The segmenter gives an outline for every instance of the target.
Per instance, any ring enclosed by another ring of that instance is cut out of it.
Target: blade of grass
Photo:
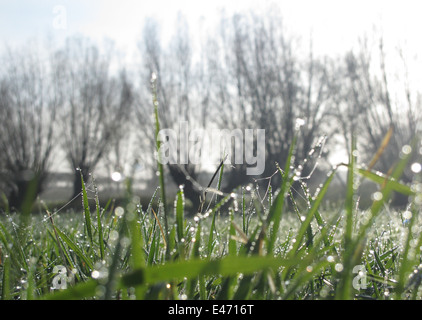
[[[305,219],[301,225],[297,233],[296,240],[293,245],[293,246],[288,255],[288,257],[293,257],[301,245],[304,237],[313,218],[326,194],[331,183],[336,173],[337,169],[333,169],[332,171],[326,180],[318,195],[315,199],[311,205],[311,207],[308,212]]]
[[[103,233],[102,219],[101,218],[100,207],[98,194],[97,191],[95,196],[96,208],[97,222],[98,240],[100,252],[100,256],[101,260],[104,260],[105,256],[104,242]]]
[[[152,235],[152,241],[149,250],[147,261],[147,265],[150,266],[153,264],[154,257],[156,252],[156,232],[154,231]]]
[[[295,151],[297,140],[297,136],[296,133],[290,147],[288,156],[286,160],[284,172],[280,169],[279,170],[282,176],[282,182],[280,190],[275,199],[270,209],[265,225],[263,225],[263,228],[266,228],[272,224],[272,231],[269,237],[267,250],[269,255],[271,255],[273,251],[276,238],[277,238],[280,223],[283,211],[284,201],[287,193],[293,180],[293,177],[290,177],[290,169],[293,155]]]
[[[357,168],[356,171],[358,173],[364,177],[376,183],[381,186],[383,186],[387,181],[390,185],[390,188],[394,191],[398,192],[404,195],[411,196],[415,195],[415,193],[411,188],[411,187],[405,185],[381,173],[377,172],[368,171],[367,169]]]
[[[45,295],[39,298],[42,300],[80,300],[96,296],[98,291],[99,285],[98,281],[93,279],[88,280],[77,284],[64,290],[56,291]]]
[[[165,184],[164,177],[164,170],[162,161],[161,148],[161,142],[159,138],[160,126],[158,108],[159,103],[157,97],[157,78],[156,74],[153,74],[151,79],[153,106],[154,106],[155,126],[155,138],[157,153],[157,164],[159,175],[160,188],[161,196],[161,202],[163,207],[164,215],[163,213],[164,221],[165,236],[165,240],[168,244],[169,229],[168,220],[168,212],[166,194]],[[166,257],[169,258],[170,254],[169,248],[167,245],[166,250]]]
[[[176,197],[175,204],[175,211],[177,230],[177,236],[179,243],[181,243],[183,238],[184,238],[184,231],[183,233],[184,227],[184,196],[183,189],[179,189],[179,190]]]
[[[130,258],[131,266],[132,270],[143,268],[145,267],[145,260],[143,239],[141,231],[141,227],[138,222],[138,218],[137,211],[135,210],[127,214],[126,219],[128,225],[129,231],[131,254]],[[135,286],[135,295],[136,299],[142,299],[145,293],[145,288],[142,286]]]
[[[169,240],[169,236],[166,237],[164,231],[158,218],[157,215],[153,209],[152,207],[151,210],[153,213],[155,219],[158,224],[159,228],[160,228],[161,234],[163,238],[164,244],[166,248],[170,246],[167,245]],[[168,249],[165,250],[168,251]]]
[[[144,269],[136,270],[122,277],[122,285],[128,287],[144,283],[152,284],[173,279],[183,280],[185,278],[192,278],[201,275],[205,276],[214,275],[228,276],[240,273],[245,275],[254,273],[265,268],[269,268],[276,269],[283,266],[290,266],[297,263],[299,259],[282,259],[273,257],[261,256],[249,256],[251,257],[238,256],[234,257],[228,256],[221,259],[211,260],[194,259],[188,260],[179,260],[176,262],[169,262],[163,265],[154,266]]]
[[[362,239],[374,222],[384,205],[389,199],[395,185],[394,181],[398,181],[405,169],[411,157],[412,151],[402,157],[394,169],[390,179],[386,181],[384,186],[381,191],[382,196],[380,200],[375,200],[372,205],[370,209],[371,215],[369,220],[366,224],[362,226],[359,234],[358,239]],[[410,146],[411,150],[414,151],[417,143],[419,140],[416,138],[414,138]]]
[[[351,148],[349,155],[349,160],[347,182],[346,189],[345,212],[346,217],[344,238],[343,238],[345,250],[343,254],[343,276],[340,281],[339,288],[336,293],[337,299],[346,300],[352,299],[352,285],[353,275],[352,271],[354,264],[353,258],[356,252],[356,247],[353,246],[353,241],[352,237],[353,229],[353,217],[355,186],[354,180],[356,159],[356,136],[352,133]]]
[[[393,134],[394,128],[392,124],[389,128],[389,129],[383,139],[379,148],[368,166],[368,171],[372,169],[381,156],[384,152]]]
[[[10,276],[11,264],[11,260],[9,256],[5,255],[4,259],[3,268],[2,290],[2,300],[10,300],[11,298],[11,280]]]
[[[74,241],[73,241],[63,232],[56,225],[55,229],[60,237],[67,245],[88,267],[91,271],[94,269],[93,265],[94,265],[90,258],[83,253],[82,249],[81,249],[76,245]]]
[[[307,283],[310,281],[313,281],[313,277],[317,274],[321,272],[322,269],[326,268],[329,264],[328,260],[323,260],[318,262],[313,266],[308,266],[306,270],[299,273],[299,275],[295,277],[292,281],[292,282],[287,288],[283,296],[283,300],[287,300],[291,298],[291,297],[298,289],[298,288],[302,287]]]
[[[84,210],[85,223],[86,231],[88,235],[88,237],[91,243],[92,246],[93,242],[92,229],[91,215],[89,205],[88,198],[85,185],[83,178],[82,172],[79,174],[81,175],[82,193],[82,203]]]
[[[405,287],[405,283],[407,279],[409,279],[408,275],[410,274],[413,267],[414,267],[414,263],[416,259],[410,256],[410,252],[411,248],[410,243],[414,239],[412,230],[418,218],[416,210],[412,210],[412,217],[410,218],[410,222],[408,226],[408,230],[406,239],[403,250],[401,263],[399,268],[398,281],[397,285],[395,289],[395,299],[402,299],[402,295],[404,291]],[[421,255],[413,254],[418,257]]]

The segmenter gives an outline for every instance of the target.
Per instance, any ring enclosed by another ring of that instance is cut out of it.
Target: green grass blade
[[[272,257],[260,256],[249,256],[251,257],[240,256],[232,257],[228,256],[221,259],[211,260],[192,259],[190,260],[180,260],[176,262],[169,262],[165,264],[134,271],[122,277],[122,285],[128,287],[144,283],[154,284],[158,282],[167,281],[174,279],[181,280],[185,278],[193,278],[201,275],[206,276],[214,275],[229,276],[241,273],[245,275],[250,274],[268,268],[276,269],[282,266],[290,266],[298,262],[298,258],[289,260]]]
[[[212,254],[212,253],[214,245],[214,240],[215,226],[215,222],[217,213],[216,209],[213,214],[209,235],[207,247],[207,255],[210,259]]]
[[[166,242],[169,243],[168,234],[169,236],[168,213],[165,184],[164,175],[164,171],[161,153],[161,142],[159,138],[160,126],[158,107],[159,103],[157,98],[156,85],[157,87],[156,75],[154,74],[151,81],[152,87],[152,93],[154,110],[155,124],[155,138],[157,154],[157,164],[159,175],[160,188],[161,196],[161,202],[163,207],[164,215],[163,213],[164,219],[165,232],[166,238]],[[170,253],[168,245],[166,255],[168,259],[170,254]]]
[[[98,281],[93,279],[90,279],[85,282],[78,283],[77,285],[71,287],[64,290],[60,290],[53,293],[50,293],[43,296],[39,299],[46,300],[80,300],[93,297],[97,295],[97,291],[100,287]]]
[[[405,284],[408,279],[412,269],[416,261],[414,260],[419,260],[420,254],[413,254],[417,258],[411,257],[411,248],[410,243],[414,238],[412,230],[418,218],[416,210],[412,210],[412,216],[409,223],[408,228],[408,232],[406,240],[404,246],[402,254],[402,258],[399,270],[398,278],[398,282],[395,291],[395,299],[401,299],[405,288]]]
[[[177,228],[177,235],[179,243],[181,243],[183,238],[184,238],[184,196],[183,189],[179,189],[179,190],[176,197],[175,204],[175,212]]]
[[[84,254],[82,249],[80,249],[76,243],[69,238],[65,233],[61,231],[61,229],[56,226],[56,230],[58,234],[64,243],[66,243],[69,248],[84,262],[91,271],[94,269],[93,265],[94,265],[90,258]]]
[[[315,277],[315,275],[320,273],[322,269],[326,268],[329,264],[327,260],[323,260],[313,265],[315,266],[308,266],[308,268],[293,279],[291,284],[288,287],[286,291],[283,296],[283,300],[287,300],[291,298],[291,297],[298,289],[299,288],[303,286],[310,281],[313,281],[313,277]]]
[[[407,165],[416,147],[418,140],[416,137],[411,144],[411,148],[412,152],[404,155],[400,160],[393,171],[391,178],[385,184],[381,191],[382,196],[380,200],[375,200],[372,205],[370,209],[371,213],[371,217],[368,223],[361,227],[360,233],[358,238],[363,239],[369,229],[373,224],[376,218],[381,211],[385,204],[389,199],[391,194],[394,190],[393,186],[395,185],[394,182],[399,180]]]
[[[269,237],[268,244],[268,254],[272,254],[274,247],[275,241],[277,237],[280,223],[283,211],[284,201],[287,193],[293,180],[290,176],[290,169],[293,155],[295,151],[297,139],[297,135],[295,135],[291,144],[285,166],[284,172],[279,171],[282,175],[282,182],[281,187],[279,192],[274,200],[274,202],[270,208],[266,223],[266,227],[272,225],[272,231]]]
[[[228,249],[228,255],[231,256],[236,256],[237,254],[237,247],[236,242],[234,238],[236,236],[236,232],[234,224],[234,214],[232,211],[230,214],[230,225],[229,230]]]
[[[85,225],[89,240],[90,240],[91,244],[93,243],[92,228],[91,215],[89,205],[88,198],[84,181],[82,173],[79,174],[81,174],[82,194],[82,202],[84,210],[85,224]]]
[[[141,230],[141,226],[138,220],[137,210],[132,211],[134,212],[129,212],[126,216],[126,220],[128,225],[129,231],[131,254],[130,258],[131,266],[132,270],[143,268],[145,267],[145,263],[144,244]],[[135,286],[135,295],[136,299],[142,299],[146,289],[142,286]]]
[[[126,218],[130,233],[129,232],[130,237],[131,249],[131,265],[133,269],[145,267],[145,256],[143,246],[144,248],[144,243],[140,224],[137,218],[136,212],[129,212]]]
[[[148,255],[147,260],[147,265],[150,266],[153,264],[155,253],[156,255],[156,231],[155,229],[152,235],[152,241],[150,246]]]
[[[353,229],[353,215],[355,187],[354,177],[355,173],[356,157],[356,136],[352,133],[352,139],[351,148],[349,156],[349,160],[347,182],[346,190],[345,211],[346,218],[344,238],[343,238],[345,250],[343,254],[343,276],[340,282],[339,288],[337,291],[337,299],[348,300],[352,299],[353,290],[352,287],[352,281],[353,277],[352,270],[354,266],[354,262],[353,258],[357,248],[353,246],[353,241],[352,237]]]
[[[411,196],[415,195],[415,192],[408,186],[395,180],[394,180],[390,177],[378,172],[369,171],[365,169],[359,168],[357,168],[356,171],[358,173],[362,176],[376,183],[381,186],[385,184],[387,181],[390,185],[390,188],[394,191],[398,192],[404,195]]]
[[[11,257],[6,255],[4,260],[3,267],[2,291],[2,300],[10,300],[11,298],[11,280],[10,276],[11,266]]]
[[[304,237],[308,230],[308,228],[313,218],[325,196],[332,181],[336,173],[336,169],[334,169],[326,180],[318,195],[315,199],[311,205],[311,207],[308,212],[305,219],[301,225],[297,233],[296,240],[290,252],[289,253],[289,257],[293,257],[297,252],[302,243]]]
[[[97,193],[95,197],[96,204],[97,226],[98,236],[98,240],[100,252],[100,256],[101,260],[104,260],[105,256],[104,240],[103,229],[103,228],[100,210],[99,199],[98,194]]]

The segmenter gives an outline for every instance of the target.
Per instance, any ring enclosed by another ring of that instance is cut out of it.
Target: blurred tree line
[[[63,47],[52,50],[30,45],[24,48],[4,50],[0,68],[0,193],[4,194],[11,206],[19,209],[26,196],[30,203],[42,192],[53,163],[65,159],[59,166],[74,171],[73,192],[68,198],[76,197],[81,189],[81,175],[86,182],[101,162],[113,162],[114,167],[122,167],[122,147],[132,153],[134,159],[140,158],[149,169],[155,172],[155,137],[151,91],[151,74],[156,73],[161,128],[178,130],[181,121],[186,121],[191,129],[265,129],[266,166],[262,176],[247,176],[245,162],[225,167],[224,191],[230,192],[235,187],[253,182],[260,178],[272,178],[258,181],[278,186],[280,175],[273,175],[278,164],[283,168],[294,133],[299,133],[295,162],[303,178],[317,171],[316,162],[323,163],[333,145],[340,142],[348,147],[351,134],[358,134],[360,163],[368,163],[377,151],[391,127],[393,134],[385,151],[373,168],[387,173],[402,149],[421,127],[421,92],[412,88],[406,59],[402,51],[391,53],[401,59],[402,64],[394,77],[390,75],[382,36],[372,42],[364,38],[360,46],[336,57],[314,55],[312,40],[304,45],[299,38],[286,32],[279,15],[273,12],[265,16],[251,14],[222,15],[219,26],[212,32],[201,34],[199,42],[194,40],[184,16],[179,15],[173,37],[165,47],[161,41],[159,24],[152,19],[146,20],[138,45],[141,64],[126,66],[119,61],[119,56],[111,42],[102,47],[87,38],[79,37],[68,39]],[[185,194],[195,209],[199,204],[200,187],[196,182],[203,169],[200,164],[167,164],[167,175],[178,185],[184,185]],[[406,183],[412,180],[410,170],[405,176]]]

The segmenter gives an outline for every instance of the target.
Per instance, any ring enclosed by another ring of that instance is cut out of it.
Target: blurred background
[[[38,198],[57,206],[77,197],[81,190],[81,177],[93,188],[98,187],[101,199],[123,196],[129,181],[132,189],[141,199],[150,199],[157,186],[151,76],[155,72],[161,127],[178,131],[180,121],[186,121],[191,129],[266,129],[266,164],[264,173],[258,177],[246,175],[247,163],[226,166],[222,189],[227,193],[240,186],[259,186],[263,194],[270,183],[275,189],[280,181],[275,172],[277,163],[283,166],[299,119],[301,123],[295,164],[308,187],[316,189],[333,166],[348,161],[347,151],[353,132],[357,135],[360,165],[368,165],[387,135],[391,135],[388,145],[373,168],[386,174],[421,127],[421,91],[422,77],[420,56],[422,23],[418,1],[227,1],[138,1],[132,0],[0,1],[0,193],[8,206],[19,209],[25,198],[35,202]],[[215,154],[216,166],[189,164],[166,166],[166,180],[174,193],[183,184],[187,200],[194,209],[199,204],[200,186],[206,186],[218,165],[219,154]],[[346,178],[340,173],[329,198],[335,201]],[[414,166],[406,171],[403,180],[408,183],[420,167]],[[362,194],[362,206],[370,200],[370,191]],[[395,204],[405,203],[397,195]],[[301,187],[299,182],[295,189],[299,196]],[[368,190],[376,190],[375,186],[368,184]]]

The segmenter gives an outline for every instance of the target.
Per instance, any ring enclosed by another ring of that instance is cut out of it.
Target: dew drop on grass
[[[343,267],[344,268],[342,264],[341,263],[337,263],[335,266],[335,270],[338,272],[339,272],[343,271]]]
[[[412,164],[411,167],[412,172],[417,173],[421,172],[422,168],[422,165],[420,163],[416,162]]]
[[[118,206],[115,210],[115,214],[118,218],[119,217],[123,216],[124,212],[124,209],[123,208],[119,206],[119,208]]]
[[[377,201],[378,201],[382,200],[383,196],[381,192],[377,191],[378,192],[374,192],[371,197],[372,197],[372,200]]]
[[[301,118],[297,118],[295,124],[295,129],[298,130],[305,124],[305,120]]]
[[[411,146],[407,145],[405,145],[401,148],[403,149],[401,150],[404,155],[406,155],[410,154],[412,150]]]
[[[412,213],[409,211],[405,211],[403,214],[403,218],[406,220],[408,220],[412,218]]]
[[[121,181],[122,177],[122,174],[120,172],[116,171],[111,174],[111,178],[114,182],[118,182]]]

